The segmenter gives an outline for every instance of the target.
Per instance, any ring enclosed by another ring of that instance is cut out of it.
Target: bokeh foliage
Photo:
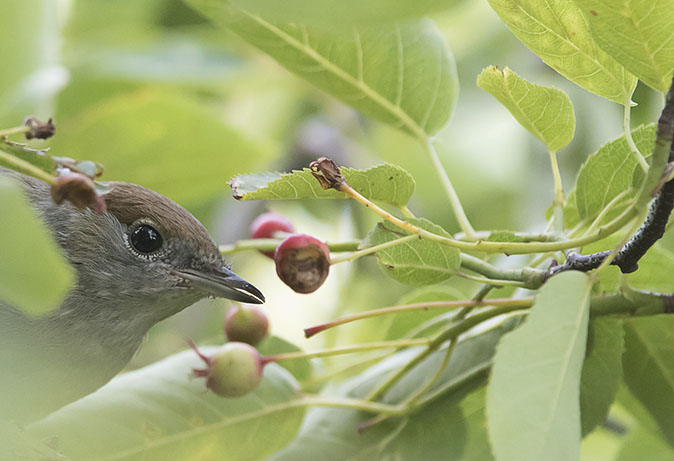
[[[302,228],[330,241],[370,235],[372,243],[384,242],[370,213],[339,201],[251,204],[233,201],[225,182],[236,176],[304,168],[314,157],[327,155],[361,170],[387,162],[401,167],[379,167],[397,174],[394,191],[381,188],[364,173],[363,187],[374,187],[374,198],[394,207],[408,206],[441,235],[460,231],[442,195],[438,178],[418,141],[433,136],[439,154],[476,228],[542,231],[552,195],[552,180],[543,145],[518,125],[507,110],[553,151],[558,149],[567,196],[566,225],[586,231],[598,216],[607,222],[626,204],[610,202],[623,190],[637,186],[636,162],[622,133],[623,104],[636,100],[632,126],[655,120],[661,95],[672,75],[670,26],[672,18],[659,0],[643,21],[657,25],[617,52],[614,25],[625,26],[618,15],[600,22],[609,2],[539,2],[511,0],[480,2],[427,0],[410,9],[408,2],[378,0],[371,5],[386,13],[374,16],[361,2],[347,2],[326,12],[330,2],[316,1],[306,10],[295,0],[282,10],[272,1],[245,2],[217,0],[73,1],[68,9],[47,0],[0,1],[0,49],[6,70],[0,73],[0,120],[7,126],[19,124],[26,113],[55,117],[59,134],[46,144],[57,154],[104,163],[106,179],[137,182],[179,201],[203,220],[222,244],[246,237],[247,224],[266,206],[286,213]],[[227,430],[228,418],[291,401],[297,386],[316,392],[333,371],[358,362],[352,358],[329,358],[313,368],[304,361],[289,374],[275,366],[256,393],[235,404],[198,394],[197,384],[184,379],[195,357],[181,354],[117,379],[101,396],[86,399],[31,428],[38,438],[59,434],[65,453],[82,459],[123,457],[131,453],[141,459],[201,459],[271,459],[400,457],[404,459],[567,459],[580,451],[582,459],[627,459],[635,453],[672,455],[672,408],[671,320],[666,316],[618,321],[589,319],[587,278],[565,274],[542,290],[532,311],[531,322],[496,347],[498,340],[519,322],[518,317],[461,342],[436,386],[449,386],[469,372],[488,368],[495,353],[498,361],[489,392],[483,374],[410,417],[387,421],[359,438],[354,428],[366,415],[354,410],[311,408],[300,430],[301,409],[285,408]],[[480,284],[453,278],[438,289],[413,292],[385,276],[370,259],[337,268],[321,292],[300,299],[277,281],[271,263],[257,254],[234,257],[235,269],[266,292],[273,332],[299,344],[302,327],[348,313],[415,300],[452,300],[471,296]],[[222,342],[223,303],[207,300],[156,327],[129,368],[141,367],[185,348],[184,335],[212,344]],[[413,285],[445,280],[459,268],[459,252],[424,241],[407,251],[378,253],[379,263],[397,275],[392,278]],[[399,338],[429,324],[429,332],[450,321],[455,313],[426,314],[352,325],[301,344],[304,349]],[[409,358],[410,350],[393,354],[369,368],[367,362],[327,381],[333,396],[363,397]],[[656,245],[630,280],[635,288],[674,291],[665,268],[674,267],[671,242]],[[437,368],[445,351],[438,350],[387,397],[399,402]],[[294,196],[263,185],[279,176],[242,176],[255,181],[251,195],[279,193],[284,198],[338,194],[309,188]],[[634,142],[646,157],[653,142],[653,127],[647,125],[633,130]],[[603,272],[597,290],[617,291],[620,283],[616,269]],[[295,349],[280,338],[265,345],[267,354]],[[601,424],[609,413],[628,434],[624,437]],[[481,84],[474,79],[489,65],[510,66],[517,74],[490,69]],[[528,355],[535,366],[549,357],[567,359],[520,370],[521,358]],[[414,265],[413,251],[426,268],[401,275],[400,264]],[[486,406],[492,419],[506,421],[488,436]],[[586,247],[586,251],[611,248],[613,239]],[[284,179],[289,185],[312,178],[306,173]],[[6,207],[12,191],[3,185],[0,206]],[[518,401],[535,400],[513,419]],[[116,426],[132,421],[136,432],[127,433]],[[537,440],[537,446],[519,444],[517,436]],[[656,48],[650,55],[656,67],[643,62],[644,52]],[[54,294],[68,283],[52,278]],[[493,296],[510,296],[514,290],[501,287]],[[533,395],[527,387],[534,376],[539,387]],[[564,402],[580,404],[582,418]],[[89,440],[97,440],[98,453],[87,448]],[[539,98],[555,100],[550,106],[538,104]],[[503,107],[477,84],[505,103]],[[544,406],[559,397],[560,406]]]

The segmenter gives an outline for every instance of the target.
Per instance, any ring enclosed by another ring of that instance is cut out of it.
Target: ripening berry
[[[225,317],[224,331],[228,341],[236,341],[246,343],[255,346],[267,335],[269,327],[269,322],[267,317],[261,309],[255,306],[241,305],[235,305],[229,309]]]
[[[329,274],[330,264],[330,254],[327,245],[323,242],[311,236],[304,234],[293,234],[285,239],[277,248],[274,254],[277,274],[282,281],[296,292],[301,293],[311,293],[318,289],[324,282]]]
[[[286,234],[294,233],[294,228],[291,222],[285,217],[279,214],[270,212],[271,213],[265,213],[257,217],[250,226],[251,238],[255,239],[272,238],[279,235],[279,233]],[[261,253],[273,259],[274,251],[261,251]]]
[[[254,391],[259,385],[262,379],[264,365],[258,351],[253,347],[247,344],[239,342],[227,342],[212,356],[208,357],[203,355],[191,344],[197,353],[207,365],[207,369],[193,369],[195,377],[206,377],[206,387],[218,395],[225,397],[239,397]]]

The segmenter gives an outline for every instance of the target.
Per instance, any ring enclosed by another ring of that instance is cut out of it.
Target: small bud
[[[247,344],[239,342],[228,342],[218,349],[213,356],[208,357],[199,352],[195,345],[190,340],[190,344],[200,357],[206,363],[207,369],[193,369],[194,377],[206,377],[206,387],[218,395],[225,397],[239,397],[254,391],[261,383],[264,364],[257,350],[253,347]]]
[[[329,274],[330,264],[330,256],[329,249],[325,243],[311,236],[304,234],[293,234],[285,239],[277,248],[274,255],[277,274],[282,281],[296,292],[301,293],[310,293],[316,291],[324,282]]]
[[[51,117],[47,122],[40,122],[37,118],[33,117],[28,117],[24,122],[25,126],[29,127],[29,131],[25,132],[25,137],[29,140],[34,138],[41,139],[47,139],[51,137],[55,134],[55,126]]]
[[[318,180],[323,189],[328,189],[333,188],[337,190],[345,183],[345,179],[334,161],[326,157],[322,157],[310,163],[309,167],[313,176]]]
[[[56,178],[57,183],[51,187],[51,196],[55,203],[60,204],[65,200],[70,201],[76,208],[81,209],[88,207],[101,214],[106,210],[106,205],[104,200],[97,192],[94,182],[88,177],[80,173],[69,173]]]
[[[228,341],[236,341],[246,343],[255,346],[268,334],[269,322],[267,317],[262,310],[254,306],[240,305],[236,305],[229,309],[226,315],[224,330]]]
[[[274,238],[276,233],[282,233],[289,234],[294,232],[294,228],[291,222],[285,217],[276,213],[264,213],[256,218],[251,225],[250,229],[252,238],[255,239]],[[274,251],[262,251],[261,253],[273,259]]]

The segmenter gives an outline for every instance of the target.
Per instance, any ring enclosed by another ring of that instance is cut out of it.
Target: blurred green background
[[[0,0],[3,13],[0,17],[0,127],[19,125],[25,116],[54,117],[58,135],[49,142],[53,154],[104,163],[106,179],[139,183],[178,201],[203,221],[219,244],[247,237],[249,222],[269,208],[289,216],[298,230],[332,241],[363,237],[376,219],[347,202],[236,203],[225,184],[234,174],[301,168],[320,155],[328,155],[344,165],[365,168],[385,161],[401,165],[415,177],[418,188],[409,208],[454,232],[458,231],[432,167],[416,141],[391,128],[368,119],[287,72],[275,62],[230,33],[209,23],[179,0],[22,0]],[[575,107],[577,122],[575,142],[558,153],[566,192],[572,190],[577,170],[586,157],[607,141],[622,134],[622,108],[575,86],[545,65],[509,32],[486,2],[463,1],[434,17],[456,57],[461,91],[451,122],[436,137],[437,149],[476,229],[543,230],[544,214],[554,197],[546,147],[525,131],[495,99],[475,86],[475,78],[486,65],[509,66],[531,82],[557,87],[568,93]],[[305,342],[301,329],[343,313],[390,305],[406,292],[405,288],[385,276],[371,260],[334,267],[327,283],[313,295],[296,295],[276,278],[272,261],[257,254],[244,253],[230,259],[235,271],[264,291],[273,332],[311,350],[333,342],[345,343],[380,338],[388,325],[383,322],[366,322]],[[156,326],[130,367],[138,367],[185,348],[185,336],[201,342],[221,342],[225,301],[207,300]],[[662,99],[640,83],[634,97],[633,126],[655,120]],[[473,285],[460,281],[453,288],[469,296]]]

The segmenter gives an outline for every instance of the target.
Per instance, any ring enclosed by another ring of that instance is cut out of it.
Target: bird
[[[18,181],[30,203],[46,226],[76,274],[76,281],[59,306],[43,315],[31,315],[0,298],[0,420],[15,422],[22,425],[38,420],[64,406],[96,391],[120,372],[132,358],[152,326],[206,297],[219,297],[259,305],[266,299],[258,289],[232,272],[205,227],[184,208],[162,195],[139,185],[122,182],[101,182],[109,190],[104,196],[107,209],[102,214],[88,208],[79,209],[67,202],[59,205],[52,200],[49,185],[40,180],[0,167],[0,176]]]

